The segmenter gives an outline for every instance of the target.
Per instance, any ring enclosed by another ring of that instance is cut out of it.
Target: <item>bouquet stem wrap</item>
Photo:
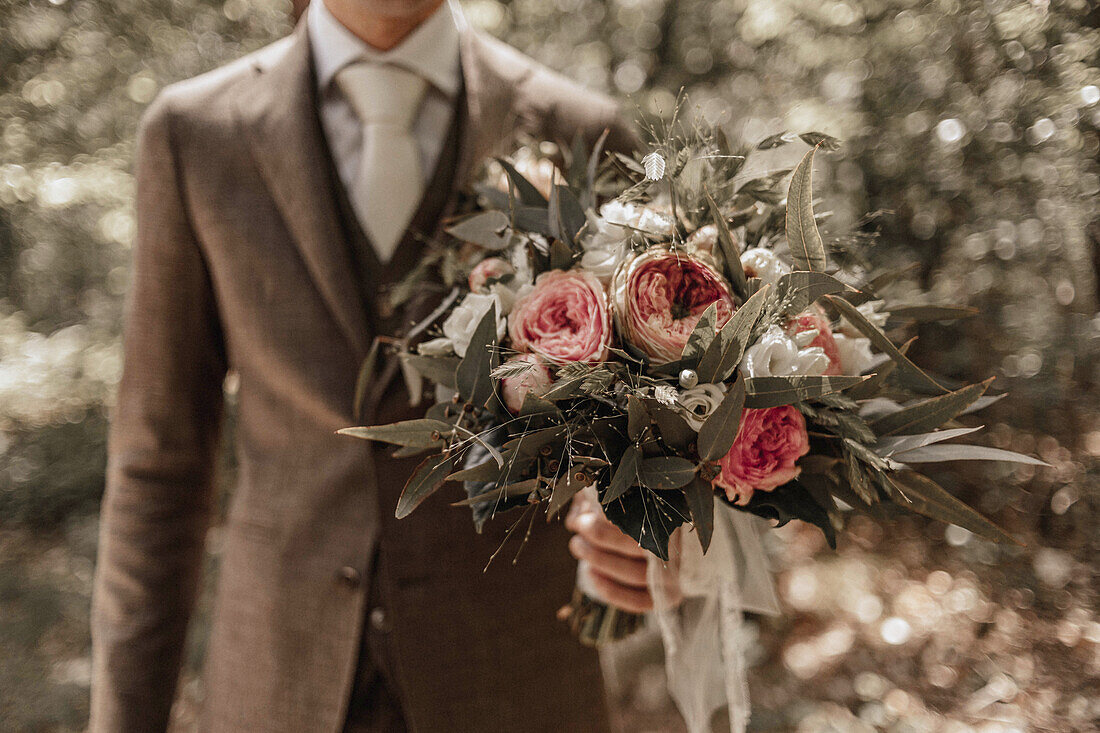
[[[728,706],[731,733],[745,733],[750,714],[745,655],[749,641],[742,622],[743,611],[779,615],[778,601],[762,543],[762,531],[768,526],[765,520],[716,503],[712,544],[705,556],[695,538],[682,536],[678,553],[668,565],[651,556],[649,560],[649,581],[655,604],[654,617],[664,645],[669,692],[685,720],[689,733],[709,733],[711,718],[717,710]]]

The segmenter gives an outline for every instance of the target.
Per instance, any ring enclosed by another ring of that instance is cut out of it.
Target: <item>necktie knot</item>
[[[414,120],[426,90],[426,81],[417,74],[396,66],[358,62],[343,68],[336,76],[336,82],[364,126],[379,125],[394,126],[407,131]]]

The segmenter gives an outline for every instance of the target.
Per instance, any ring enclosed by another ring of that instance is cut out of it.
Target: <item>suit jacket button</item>
[[[355,568],[351,566],[343,566],[337,573],[339,579],[344,583],[350,587],[358,587],[361,582],[361,573]]]
[[[390,622],[384,609],[379,606],[371,610],[369,617],[371,627],[375,630],[379,632],[385,633],[391,630]]]

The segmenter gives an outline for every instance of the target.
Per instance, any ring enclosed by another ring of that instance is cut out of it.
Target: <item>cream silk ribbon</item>
[[[716,502],[713,539],[705,556],[694,534],[681,531],[673,538],[672,559],[667,565],[654,556],[649,557],[648,578],[655,605],[651,617],[660,633],[664,648],[668,690],[686,722],[689,733],[710,733],[713,714],[728,706],[731,733],[745,733],[750,715],[746,655],[751,639],[746,633],[742,618],[744,611],[777,616],[781,610],[761,537],[768,528],[768,521]],[[630,654],[630,639],[600,648],[605,662],[614,666],[618,646],[624,655]]]

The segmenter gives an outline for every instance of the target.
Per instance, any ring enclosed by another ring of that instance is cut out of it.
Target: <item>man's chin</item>
[[[368,13],[374,16],[397,20],[402,19],[419,19],[431,14],[434,9],[443,3],[439,0],[354,0],[354,4],[359,6],[363,12]]]

